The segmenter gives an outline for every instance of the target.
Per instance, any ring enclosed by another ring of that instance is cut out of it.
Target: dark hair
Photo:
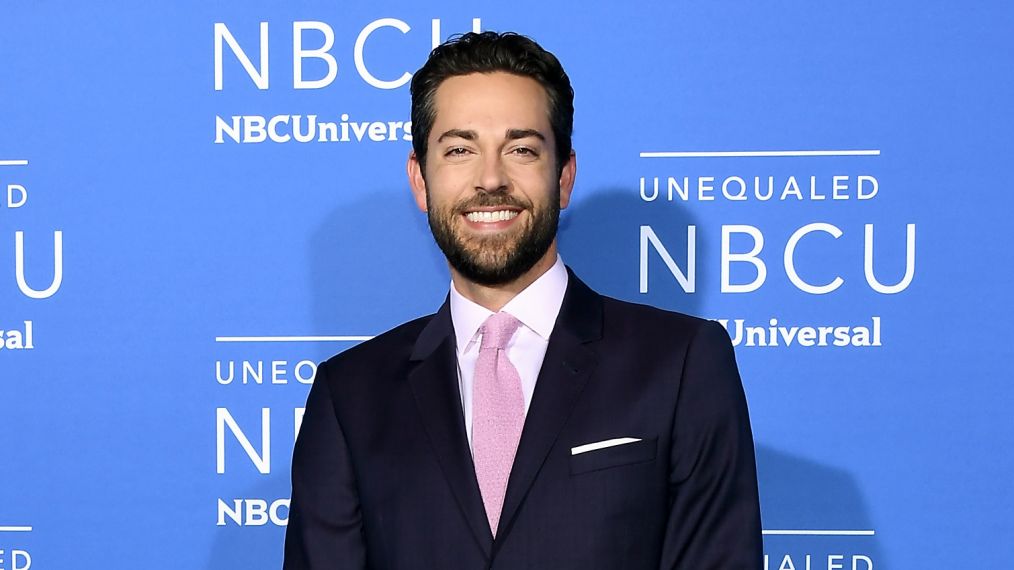
[[[568,77],[557,58],[529,38],[512,32],[499,33],[488,31],[479,33],[471,32],[453,37],[432,50],[426,62],[414,76],[411,83],[411,129],[413,149],[419,162],[424,165],[428,146],[428,138],[435,120],[435,92],[446,78],[474,73],[505,72],[534,79],[546,90],[549,106],[549,118],[556,145],[557,171],[561,171],[571,152],[571,138],[573,127],[573,91]]]

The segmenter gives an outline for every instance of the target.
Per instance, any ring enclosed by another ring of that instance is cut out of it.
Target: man
[[[488,32],[465,35],[436,48],[412,81],[413,150],[408,161],[409,182],[419,208],[426,212],[436,241],[448,259],[452,280],[448,299],[436,314],[409,322],[322,363],[309,395],[293,458],[291,506],[285,546],[285,568],[568,569],[760,569],[761,535],[753,446],[745,400],[728,335],[714,322],[598,296],[562,265],[555,246],[559,210],[569,204],[577,163],[571,147],[573,92],[558,59],[524,36]]]

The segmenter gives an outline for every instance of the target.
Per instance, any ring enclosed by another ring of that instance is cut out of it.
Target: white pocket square
[[[576,455],[592,451],[641,441],[639,438],[623,437],[625,438],[616,438],[582,445],[571,448],[571,454]]]

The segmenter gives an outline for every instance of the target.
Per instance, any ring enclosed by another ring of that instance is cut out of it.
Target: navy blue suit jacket
[[[455,340],[448,302],[435,314],[405,324],[323,362],[310,392],[293,456],[291,505],[285,544],[285,569],[642,569],[673,568],[697,570],[762,568],[762,542],[753,444],[745,399],[729,336],[718,323],[599,296],[572,274],[536,385],[509,480],[498,533],[494,541],[486,519],[466,437],[456,370]],[[620,437],[640,438],[638,442],[572,455],[572,447]]]

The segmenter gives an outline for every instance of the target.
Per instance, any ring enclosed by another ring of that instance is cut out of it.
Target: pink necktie
[[[498,312],[489,317],[481,327],[482,337],[474,374],[472,431],[473,439],[473,457],[478,483],[491,530],[496,534],[509,476],[524,423],[524,400],[519,373],[506,355],[506,345],[522,323],[508,313]]]

